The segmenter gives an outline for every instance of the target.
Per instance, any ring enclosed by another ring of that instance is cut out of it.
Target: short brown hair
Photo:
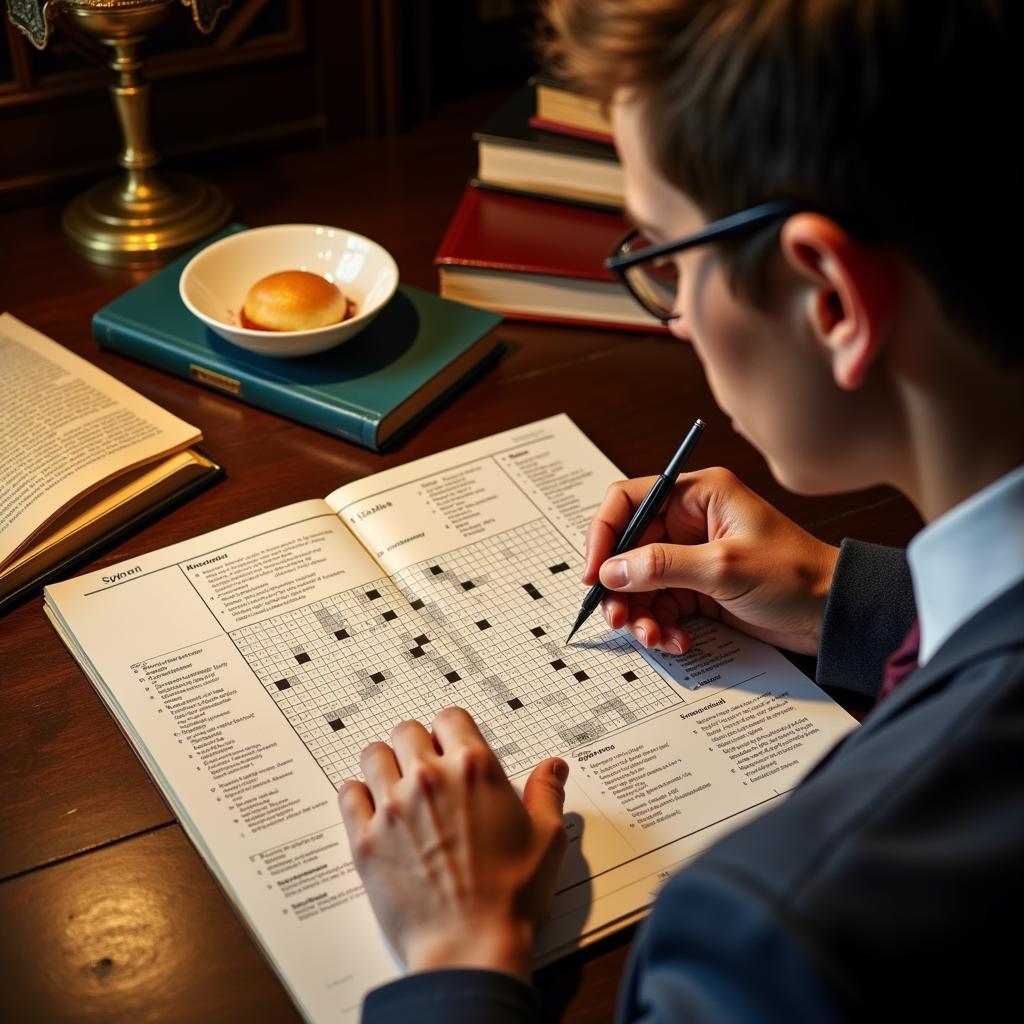
[[[644,100],[652,157],[664,176],[692,198],[711,219],[769,200],[791,199],[828,214],[863,238],[892,244],[908,257],[934,288],[948,315],[1002,361],[1021,360],[1019,291],[1022,76],[1021,5],[1011,0],[544,0],[545,55],[553,70],[578,88],[607,101],[619,87],[635,91]],[[776,229],[727,251],[738,289],[756,302],[762,253],[775,247]]]

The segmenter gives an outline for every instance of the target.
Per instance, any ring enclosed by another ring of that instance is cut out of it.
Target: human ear
[[[798,213],[787,219],[780,234],[781,251],[788,265],[798,276],[807,290],[806,317],[813,333],[830,356],[835,384],[848,391],[859,388],[884,345],[895,293],[897,274],[895,263],[882,247],[858,241],[831,219],[816,213]]]

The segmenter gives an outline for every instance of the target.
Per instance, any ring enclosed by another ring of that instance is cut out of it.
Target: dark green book
[[[606,143],[545,130],[536,126],[534,88],[529,85],[522,88],[488,118],[473,135],[478,147],[478,168],[474,184],[487,188],[621,212],[624,201],[623,173],[615,149]]]
[[[502,317],[404,285],[373,322],[355,338],[327,352],[291,360],[274,359],[241,349],[220,338],[189,312],[179,297],[178,280],[192,253],[188,253],[98,311],[93,318],[93,332],[100,346],[363,446],[378,451],[435,408],[499,354],[502,345],[492,332]],[[216,237],[244,229],[239,225],[231,225]]]

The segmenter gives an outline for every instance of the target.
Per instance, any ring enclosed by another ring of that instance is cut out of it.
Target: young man
[[[785,648],[818,654],[819,682],[882,695],[878,706],[778,808],[725,839],[667,884],[637,938],[620,1005],[620,1019],[652,1021],[817,1021],[989,1013],[1015,998],[1024,896],[1024,365],[1015,298],[1020,214],[1021,25],[1014,3],[996,0],[550,0],[551,52],[572,81],[610,102],[631,216],[640,230],[620,248],[626,284],[700,356],[716,399],[788,488],[810,494],[889,483],[910,497],[928,525],[904,553],[849,541],[838,551],[807,535],[721,469],[685,474],[666,511],[635,551],[609,560],[615,539],[650,480],[613,486],[590,528],[585,579],[614,589],[603,610],[610,626],[627,626],[642,643],[677,652],[688,644],[678,619],[698,609]],[[369,995],[364,1020],[526,1021],[540,1013],[529,979],[530,950],[565,845],[559,810],[567,765],[555,757],[536,767],[520,803],[467,713],[450,708],[427,729],[407,722],[362,754],[366,782],[347,782],[339,799],[359,868],[382,926],[411,974]],[[716,221],[752,209],[746,227],[709,242]],[[910,628],[902,660],[882,665]]]

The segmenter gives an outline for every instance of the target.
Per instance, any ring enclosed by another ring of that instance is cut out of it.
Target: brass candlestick
[[[117,160],[125,173],[93,186],[67,206],[61,221],[74,250],[93,262],[123,266],[152,266],[189,247],[225,223],[231,212],[230,202],[219,188],[191,175],[155,171],[159,158],[150,141],[149,86],[142,78],[138,46],[163,19],[174,0],[7,0],[12,21],[41,49],[47,41],[50,18],[56,8],[74,20],[75,24],[114,50],[110,65],[117,78],[110,90],[122,132],[123,146]],[[192,5],[195,22],[207,32],[229,0],[183,0]]]

